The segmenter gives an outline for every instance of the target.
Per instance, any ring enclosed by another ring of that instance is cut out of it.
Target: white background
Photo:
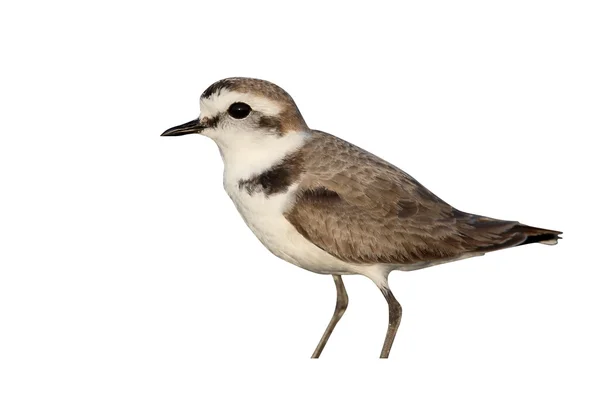
[[[597,145],[600,106],[599,15],[592,1],[492,1],[364,2],[360,3],[231,1],[151,2],[24,2],[0,7],[1,58],[0,91],[0,399],[476,398],[598,398],[599,344]],[[558,247],[532,245],[410,273],[394,272],[389,281],[405,312],[390,360],[377,360],[387,325],[387,307],[382,295],[366,277],[345,277],[351,304],[319,361],[308,360],[334,309],[335,291],[331,277],[309,273],[274,257],[252,236],[221,187],[222,164],[216,146],[203,137],[160,138],[165,129],[198,117],[198,96],[211,83],[227,76],[250,76],[274,81],[293,95],[310,126],[343,137],[403,168],[446,201],[462,210],[566,232]]]

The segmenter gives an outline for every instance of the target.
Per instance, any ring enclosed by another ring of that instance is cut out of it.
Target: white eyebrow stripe
[[[202,118],[206,117],[211,118],[227,110],[232,103],[239,102],[243,102],[249,104],[253,109],[266,115],[275,116],[281,112],[282,107],[276,102],[272,100],[249,93],[244,93],[223,89],[215,94],[214,94],[207,98],[201,98],[200,103],[200,113]]]

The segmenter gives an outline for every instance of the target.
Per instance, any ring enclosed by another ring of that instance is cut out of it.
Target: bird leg
[[[388,358],[397,331],[400,324],[402,313],[402,308],[398,301],[394,297],[389,287],[380,287],[381,290],[385,298],[388,303],[389,311],[389,321],[387,333],[381,353],[379,358]]]
[[[337,299],[335,309],[332,317],[321,339],[313,353],[311,358],[319,358],[320,355],[326,344],[336,325],[343,315],[348,305],[348,297],[342,279],[340,275],[333,275],[333,277],[337,291]]]

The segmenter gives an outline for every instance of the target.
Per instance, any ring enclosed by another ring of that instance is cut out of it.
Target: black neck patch
[[[247,179],[242,179],[238,181],[238,186],[240,190],[245,189],[248,194],[252,195],[256,193],[264,193],[267,197],[271,195],[285,192],[289,186],[297,181],[302,173],[302,158],[300,153],[295,153],[285,157],[281,162],[260,174]]]

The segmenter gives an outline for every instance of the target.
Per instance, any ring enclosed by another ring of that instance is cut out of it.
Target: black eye
[[[239,102],[238,102],[231,104],[231,105],[228,110],[229,115],[234,118],[237,119],[242,119],[248,116],[252,109],[251,108],[248,104]]]

